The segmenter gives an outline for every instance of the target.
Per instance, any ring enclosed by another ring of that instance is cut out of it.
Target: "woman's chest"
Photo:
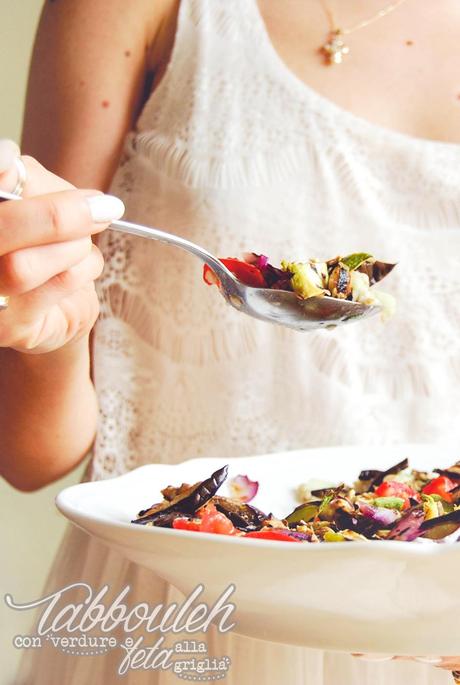
[[[424,3],[423,13],[413,0],[406,0],[391,13],[357,29],[361,20],[371,20],[382,7],[382,3],[355,1],[343,4],[336,0],[304,2],[290,0],[286,3],[280,3],[276,0],[258,0],[259,10],[274,48],[287,67],[299,78],[320,94],[347,110],[378,125],[421,138],[460,143],[460,52],[456,41],[460,24],[460,10],[457,3],[447,0],[442,3],[442,12],[438,4]],[[331,17],[335,27],[344,30],[343,40],[348,50],[340,64],[326,65],[326,60],[321,48],[328,39]],[[328,7],[331,12],[329,18],[323,7]]]

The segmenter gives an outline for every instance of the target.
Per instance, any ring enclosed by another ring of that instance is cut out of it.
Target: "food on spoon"
[[[327,268],[323,270],[323,265],[315,262],[298,263],[282,261],[281,266],[282,271],[288,274],[290,279],[291,288],[297,295],[303,299],[307,299],[311,297],[326,295],[326,286]]]
[[[250,287],[294,291],[299,298],[304,300],[313,297],[330,297],[358,302],[368,305],[376,305],[381,306],[386,317],[391,316],[396,308],[394,298],[388,294],[372,290],[372,286],[380,281],[391,272],[395,265],[378,261],[369,253],[356,253],[343,257],[337,257],[326,262],[314,258],[304,262],[281,261],[281,269],[270,264],[266,256],[250,252],[243,259],[233,258],[224,258],[220,260],[239,281]],[[205,264],[203,272],[204,281],[209,285],[219,285],[219,280],[210,267]]]
[[[164,501],[140,512],[132,522],[136,524],[196,532],[203,532],[258,539],[291,542],[344,542],[364,540],[390,540],[411,542],[419,539],[427,542],[460,541],[460,462],[445,470],[427,473],[411,469],[406,459],[384,471],[362,470],[354,486],[342,485],[316,489],[300,489],[306,499],[283,519],[267,514],[240,498],[226,497],[216,493],[227,479],[227,466],[218,470],[205,480],[193,485],[183,484],[179,487],[169,486],[162,491]],[[258,483],[240,474],[227,483],[231,494],[235,483],[244,485],[244,496],[255,496],[259,487]],[[449,476],[437,475],[448,472]]]

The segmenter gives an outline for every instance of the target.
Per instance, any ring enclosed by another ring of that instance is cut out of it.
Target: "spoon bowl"
[[[377,314],[382,310],[379,306],[371,306],[356,302],[334,298],[329,296],[321,296],[304,299],[299,298],[294,292],[272,289],[252,288],[242,285],[239,297],[234,295],[228,299],[226,293],[221,291],[232,306],[256,318],[301,331],[309,331],[321,328],[329,329]]]
[[[219,259],[200,246],[181,237],[159,229],[121,220],[111,222],[110,229],[135,236],[156,240],[177,247],[194,255],[211,268],[219,280],[219,290],[226,301],[237,310],[257,319],[291,328],[300,331],[309,331],[325,328],[332,328],[363,319],[381,312],[381,307],[377,305],[369,305],[326,296],[303,299],[297,296],[294,292],[274,289],[256,288],[248,286],[239,281],[222,263]],[[17,195],[0,191],[0,201],[21,200]],[[0,298],[0,310],[6,306]]]
[[[284,290],[250,287],[238,280],[222,263],[219,259],[200,246],[176,235],[160,230],[120,220],[110,224],[113,230],[160,241],[180,248],[194,255],[210,267],[217,277],[219,290],[226,302],[239,311],[257,319],[291,328],[300,331],[309,331],[325,328],[333,328],[381,313],[381,307],[377,305],[366,305],[361,303],[325,296],[302,299],[293,292]]]

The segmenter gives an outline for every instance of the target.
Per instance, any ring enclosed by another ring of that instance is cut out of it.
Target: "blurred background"
[[[2,599],[6,593],[12,594],[16,602],[26,602],[40,597],[45,579],[64,530],[65,522],[54,506],[54,498],[61,489],[78,481],[82,477],[83,466],[68,477],[36,493],[30,494],[17,492],[0,478],[0,516],[1,522],[0,563],[0,652],[1,656],[0,685],[13,685],[21,652],[12,646],[13,636],[30,634],[32,615],[28,612],[18,612],[8,609]],[[36,28],[43,0],[0,0],[0,81],[2,85],[0,113],[0,137],[12,138],[19,142],[28,66]]]

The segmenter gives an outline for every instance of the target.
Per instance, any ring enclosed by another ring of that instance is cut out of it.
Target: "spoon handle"
[[[219,277],[225,281],[233,280],[231,274],[221,262],[213,255],[203,248],[192,242],[178,236],[159,229],[123,220],[116,220],[111,223],[109,228],[116,231],[141,237],[156,240],[174,246],[178,247],[192,254],[200,259],[213,269],[217,273]],[[15,200],[21,200],[22,197],[0,190],[0,201]]]
[[[174,234],[155,228],[122,220],[116,220],[111,223],[110,228],[116,231],[159,241],[163,243],[178,247],[196,256],[215,270],[221,272],[224,267],[218,259],[206,250],[192,242]]]

